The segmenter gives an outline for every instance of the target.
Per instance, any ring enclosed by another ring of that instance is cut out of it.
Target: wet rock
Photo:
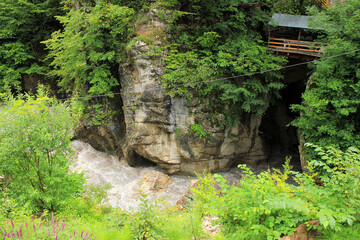
[[[118,96],[111,99],[108,99],[110,108],[114,110],[117,114],[111,116],[105,119],[105,123],[101,125],[90,125],[85,122],[80,123],[75,130],[75,136],[77,139],[88,143],[97,150],[105,152],[109,154],[117,156],[119,158],[123,158],[123,145],[126,140],[125,135],[125,123],[122,109],[121,108],[121,98]]]
[[[144,174],[143,175],[140,181],[141,181],[141,191],[146,194],[147,193],[153,192],[154,193],[165,192],[167,188],[172,182],[173,180],[167,175],[158,171],[152,170],[144,170],[142,174]]]
[[[318,239],[321,234],[321,232],[315,228],[320,227],[320,224],[318,220],[312,220],[314,221],[310,221],[307,223],[301,224],[291,236],[286,236],[278,240],[314,240]],[[309,230],[307,230],[309,225],[312,228]]]

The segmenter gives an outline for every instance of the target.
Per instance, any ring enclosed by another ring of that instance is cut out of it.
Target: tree
[[[81,174],[70,172],[69,169],[73,155],[73,151],[70,145],[70,140],[72,136],[74,123],[71,116],[69,109],[66,105],[47,98],[39,98],[35,100],[30,98],[26,100],[13,100],[0,110],[0,173],[5,176],[6,184],[0,187],[0,191],[3,192],[6,186],[9,197],[17,200],[12,202],[16,206],[36,212],[47,210],[52,211],[58,211],[66,205],[68,200],[76,197],[76,193],[82,192],[85,181]]]
[[[66,16],[58,17],[59,21],[63,24],[65,30],[53,32],[51,39],[44,42],[50,51],[48,58],[52,61],[50,65],[54,68],[50,71],[50,75],[60,78],[58,84],[64,91],[83,94],[107,94],[111,93],[111,88],[118,85],[117,74],[118,63],[122,61],[125,57],[123,49],[132,31],[130,20],[132,19],[134,13],[132,9],[111,4],[104,3],[100,3],[93,7],[87,7],[87,9],[74,10],[70,10]]]
[[[303,134],[305,142],[313,143],[321,147],[325,147],[333,144],[343,150],[351,146],[360,146],[360,140],[360,57],[359,53],[360,47],[360,2],[357,0],[348,0],[344,3],[340,2],[322,11],[312,9],[311,12],[314,16],[314,26],[323,28],[326,34],[321,41],[329,43],[321,60],[315,63],[315,72],[309,81],[309,86],[303,96],[304,100],[304,105],[293,105],[293,109],[301,112],[301,117],[295,120],[293,124],[298,127],[300,133]]]
[[[112,93],[119,84],[119,75],[118,71],[120,63],[124,61],[126,56],[124,49],[129,38],[133,31],[133,27],[131,21],[134,15],[134,11],[128,7],[116,5],[102,1],[98,1],[95,6],[89,5],[85,5],[76,9],[72,9],[64,16],[58,18],[61,23],[64,27],[64,30],[60,30],[53,33],[51,39],[44,41],[49,51],[48,59],[51,61],[50,65],[52,68],[48,75],[52,78],[57,80],[58,85],[62,91],[73,96],[104,95],[113,96]],[[85,116],[84,122],[88,122],[91,125],[100,125],[113,112],[107,105],[107,98],[82,98],[82,100]]]
[[[285,63],[284,59],[274,55],[268,51],[263,40],[264,36],[264,25],[270,21],[270,13],[255,5],[266,5],[269,1],[259,1],[254,5],[251,1],[234,1],[230,0],[220,1],[201,1],[190,0],[180,2],[184,13],[175,23],[173,30],[172,46],[166,61],[166,71],[162,78],[163,86],[167,87],[171,96],[178,95],[184,95],[190,98],[194,96],[210,100],[218,111],[222,113],[227,111],[228,121],[235,122],[228,118],[239,116],[239,112],[252,112],[261,115],[267,107],[266,96],[276,95],[283,86],[280,80],[282,76],[279,72],[266,70],[279,68]],[[252,75],[252,73],[265,71],[263,74]],[[221,80],[211,81],[215,79]]]
[[[22,80],[24,75],[37,74],[44,74],[47,68],[44,62],[44,58],[46,54],[44,47],[40,42],[48,38],[52,32],[60,28],[59,22],[53,16],[62,14],[60,0],[7,0],[0,0],[0,93],[10,91],[8,90],[20,92],[22,89]]]

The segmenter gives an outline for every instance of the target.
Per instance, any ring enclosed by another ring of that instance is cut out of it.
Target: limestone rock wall
[[[124,117],[126,128],[126,139],[123,148],[124,157],[131,164],[135,164],[136,157],[141,156],[155,163],[169,174],[194,174],[194,172],[201,172],[206,168],[212,171],[221,171],[226,170],[235,162],[242,162],[254,164],[267,158],[261,137],[257,134],[261,121],[260,117],[250,114],[243,114],[238,125],[229,130],[220,124],[225,120],[223,115],[212,116],[206,104],[201,104],[195,99],[190,102],[182,98],[171,98],[166,94],[166,90],[161,87],[159,80],[164,70],[164,59],[166,52],[160,56],[151,54],[152,48],[164,44],[167,25],[157,17],[158,10],[154,8],[144,17],[148,20],[137,28],[138,35],[153,38],[153,45],[148,44],[144,41],[136,41],[133,48],[128,51],[129,61],[120,67]],[[203,139],[191,132],[190,127],[195,124],[202,125],[207,136]]]

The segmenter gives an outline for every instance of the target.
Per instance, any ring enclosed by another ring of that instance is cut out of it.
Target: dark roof
[[[305,16],[282,14],[275,14],[272,16],[272,20],[268,23],[273,26],[288,27],[295,28],[310,29],[314,29],[308,26],[308,24],[309,16]]]

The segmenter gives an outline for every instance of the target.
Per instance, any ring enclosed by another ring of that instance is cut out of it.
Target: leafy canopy
[[[293,106],[293,108],[301,113],[301,117],[293,123],[304,136],[306,142],[310,142],[323,147],[333,145],[345,149],[351,146],[360,146],[360,99],[360,53],[359,55],[360,43],[360,2],[355,0],[348,0],[345,4],[339,3],[321,12],[315,9],[310,11],[314,16],[314,25],[323,28],[326,34],[321,41],[329,43],[325,50],[322,61],[315,62],[315,72],[310,80],[310,85],[303,96],[305,104]]]
[[[283,86],[280,81],[281,75],[277,71],[272,71],[261,74],[251,75],[255,72],[260,72],[281,67],[285,60],[270,53],[265,46],[260,30],[269,20],[269,12],[264,11],[259,8],[253,7],[249,1],[229,1],[188,1],[182,3],[184,14],[177,21],[173,27],[173,38],[169,41],[173,43],[169,48],[169,53],[166,59],[166,71],[162,78],[163,86],[169,88],[169,96],[181,95],[191,98],[195,96],[210,100],[219,112],[225,112],[224,105],[228,106],[229,115],[237,115],[242,111],[262,114],[266,108],[265,95],[277,94]],[[268,1],[261,1],[262,5]],[[240,75],[247,75],[242,77],[236,77]]]
[[[10,91],[22,91],[22,80],[24,75],[37,74],[44,74],[47,68],[47,64],[43,61],[46,54],[44,47],[40,42],[48,38],[52,32],[61,28],[58,22],[53,16],[60,15],[63,13],[61,9],[60,0],[47,0],[43,1],[37,0],[1,0],[0,3],[0,93]]]
[[[93,7],[80,9],[81,10],[71,9],[64,17],[57,17],[64,27],[63,31],[60,30],[53,33],[51,39],[44,41],[47,47],[50,51],[48,58],[52,60],[50,65],[54,68],[50,71],[50,75],[59,78],[58,85],[66,92],[79,93],[80,95],[89,94],[94,95],[111,93],[111,88],[118,85],[117,75],[116,73],[118,65],[125,57],[123,50],[129,35],[133,32],[130,22],[134,13],[132,9],[108,3],[99,3]]]

